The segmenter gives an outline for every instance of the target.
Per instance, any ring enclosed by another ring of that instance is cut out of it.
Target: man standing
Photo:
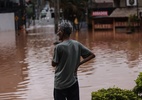
[[[90,50],[80,43],[78,41],[70,39],[70,35],[72,32],[72,26],[70,22],[66,21],[62,21],[59,27],[59,29],[57,35],[59,36],[59,40],[62,42],[60,43],[55,46],[53,59],[52,62],[52,66],[55,67],[56,67],[55,70],[54,87],[54,100],[79,100],[79,88],[77,76],[77,70],[79,66],[95,57],[95,56]],[[81,62],[80,57],[84,58],[83,59]]]
[[[75,30],[79,31],[79,24],[78,19],[75,15],[74,24],[74,26]]]

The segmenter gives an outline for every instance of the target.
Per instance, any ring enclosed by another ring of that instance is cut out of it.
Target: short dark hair
[[[72,25],[69,21],[65,20],[62,20],[59,26],[60,30],[61,30],[66,34],[70,35],[72,32]]]

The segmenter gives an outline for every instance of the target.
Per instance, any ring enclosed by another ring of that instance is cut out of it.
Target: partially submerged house
[[[90,11],[90,15],[92,20],[92,27],[93,31],[95,30],[102,29],[100,30],[105,29],[113,29],[111,30],[116,31],[117,28],[123,28],[128,29],[128,27],[133,26],[135,28],[139,28],[140,26],[140,21],[136,21],[141,18],[142,12],[141,14],[142,10],[142,1],[140,0],[114,0],[110,2],[104,2],[105,0],[102,2],[94,2],[93,6],[91,7],[89,11]]]

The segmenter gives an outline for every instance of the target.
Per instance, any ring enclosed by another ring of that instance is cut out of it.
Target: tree
[[[86,11],[86,7],[88,6],[87,3],[88,5],[88,0],[60,0],[59,4],[59,8],[62,9],[63,13],[64,20],[65,19],[72,21],[73,21],[73,16],[75,15],[79,18],[81,18],[80,20],[82,20],[82,19],[82,15],[83,17]],[[53,6],[54,6],[54,4],[53,0],[49,0],[50,5]]]
[[[37,19],[39,19],[40,13],[43,8],[45,5],[47,1],[48,0],[31,0],[35,5],[35,10],[37,10],[36,14],[37,16],[36,15]]]

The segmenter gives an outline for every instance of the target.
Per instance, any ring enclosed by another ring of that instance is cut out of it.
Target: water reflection
[[[30,31],[27,35],[25,34],[16,35],[16,37],[14,32],[4,33],[0,33],[0,61],[1,65],[0,74],[0,100],[53,100],[53,87],[54,69],[51,65],[51,61],[54,47],[53,43],[58,39],[54,33],[54,27],[42,27],[40,28],[36,28]],[[91,92],[102,88],[106,88],[116,86],[122,88],[128,89],[132,89],[135,85],[134,81],[139,73],[142,69],[142,39],[141,41],[142,34],[140,33],[131,34],[119,33],[114,34],[113,32],[109,31],[102,31],[93,33],[89,31],[84,29],[79,32],[75,32],[70,36],[74,39],[79,41],[85,45],[93,51],[96,55],[96,59],[90,61],[81,66],[78,71],[80,88],[81,100],[91,100]]]

